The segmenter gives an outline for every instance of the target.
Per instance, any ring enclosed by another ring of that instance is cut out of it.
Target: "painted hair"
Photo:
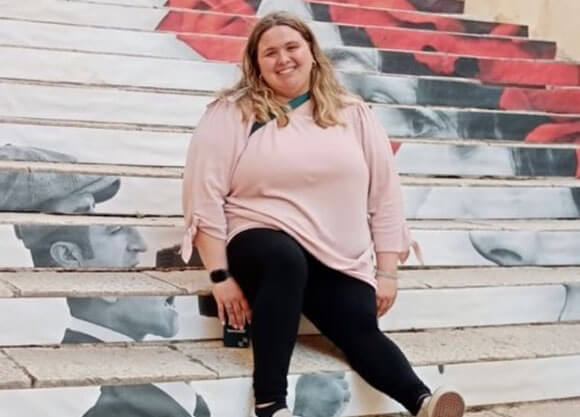
[[[274,92],[265,82],[261,76],[258,61],[258,44],[263,34],[268,30],[276,26],[287,26],[299,32],[309,46],[314,59],[314,65],[312,69],[310,90],[313,107],[313,118],[316,124],[322,127],[327,127],[342,124],[338,116],[338,110],[346,105],[348,94],[343,86],[339,83],[329,60],[323,52],[312,31],[304,21],[287,12],[275,12],[266,15],[259,20],[254,27],[249,37],[243,53],[242,62],[242,76],[235,86],[220,93],[220,97],[235,96],[244,116],[244,120],[248,120],[251,115],[255,115],[256,120],[263,122],[270,120],[270,114],[276,115],[278,126],[286,126],[289,120],[283,104],[278,102],[275,98]]]

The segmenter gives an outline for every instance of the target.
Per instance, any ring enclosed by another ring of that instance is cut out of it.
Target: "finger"
[[[377,297],[377,317],[380,317],[382,314],[383,302],[383,298],[379,297]]]
[[[390,304],[390,300],[387,298],[386,298],[381,299],[381,300],[379,312],[379,317],[384,315],[388,310]]]
[[[243,298],[241,302],[242,308],[243,308],[245,317],[248,323],[251,324],[251,322],[252,312],[248,302],[247,302],[246,298]]]
[[[393,303],[393,299],[391,298],[386,298],[385,300],[385,304],[384,308],[383,315],[387,313],[391,308]]]
[[[225,320],[224,305],[222,302],[216,299],[217,306],[218,310],[218,316],[221,323],[223,325],[225,324]]]
[[[233,310],[233,314],[235,318],[236,327],[239,329],[243,328],[244,324],[244,319],[243,310],[241,306],[239,300],[238,302],[234,302]]]
[[[228,325],[233,326],[235,326],[235,318],[233,315],[233,307],[231,302],[226,302],[225,304],[224,302],[224,307],[226,315]]]

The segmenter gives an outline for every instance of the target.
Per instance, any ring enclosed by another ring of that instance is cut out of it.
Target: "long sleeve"
[[[375,115],[366,104],[360,103],[359,108],[359,131],[365,157],[369,171],[368,211],[371,233],[376,252],[398,252],[400,260],[404,262],[408,256],[410,247],[414,247],[418,253],[418,246],[411,239],[404,215],[403,200],[399,176],[395,168],[394,156],[386,133]]]
[[[224,209],[225,198],[230,190],[232,173],[243,142],[242,138],[245,132],[241,116],[235,104],[225,99],[221,99],[209,105],[197,126],[189,145],[185,166],[182,187],[182,206],[186,230],[182,245],[182,257],[187,263],[192,253],[192,243],[198,230],[218,239],[226,240],[227,234],[227,224]]]

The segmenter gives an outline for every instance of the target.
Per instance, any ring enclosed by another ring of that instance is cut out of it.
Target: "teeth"
[[[294,68],[289,68],[279,71],[279,74],[285,74],[290,72],[294,70]]]

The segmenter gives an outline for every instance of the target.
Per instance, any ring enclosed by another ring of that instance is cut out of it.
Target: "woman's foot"
[[[456,391],[444,388],[439,388],[433,392],[433,394],[425,399],[422,404],[417,417],[463,417],[465,410],[465,402],[461,395]]]

